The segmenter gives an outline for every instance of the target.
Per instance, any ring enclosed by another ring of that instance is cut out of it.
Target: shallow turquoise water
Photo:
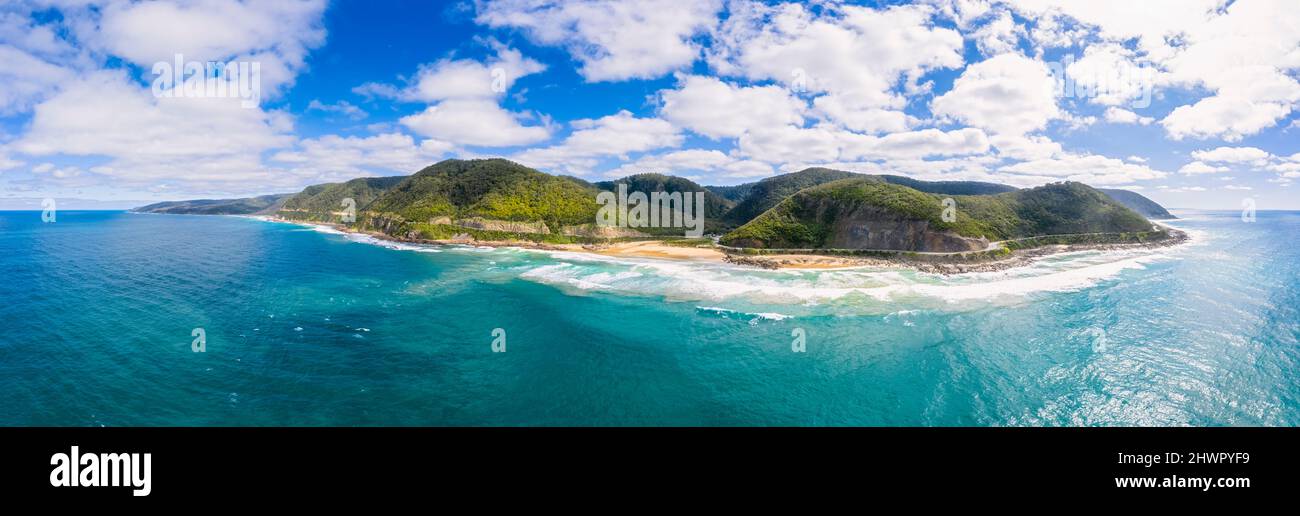
[[[1067,255],[1009,272],[945,278],[896,270],[778,272],[650,260],[624,260],[524,250],[393,246],[299,226],[241,218],[60,211],[57,223],[43,224],[39,212],[0,212],[0,425],[1300,425],[1300,280],[1300,212],[1261,212],[1253,225],[1228,212],[1184,212],[1176,225],[1194,233],[1194,243],[1170,250]],[[507,353],[491,353],[494,328],[506,330]],[[192,329],[206,330],[206,353],[191,352]],[[806,333],[807,353],[791,352],[792,330]]]

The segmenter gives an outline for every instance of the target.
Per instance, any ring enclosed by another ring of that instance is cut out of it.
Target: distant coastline
[[[430,239],[396,237],[379,231],[359,229],[344,224],[302,221],[271,215],[232,215],[238,217],[310,227],[324,227],[342,233],[363,235],[387,242],[435,246],[464,245],[487,247],[504,247],[548,251],[585,253],[610,257],[641,258],[729,264],[764,269],[790,269],[819,270],[869,267],[880,268],[909,268],[920,272],[944,275],[1001,271],[1029,265],[1037,259],[1053,255],[1084,251],[1108,251],[1173,247],[1191,241],[1186,232],[1161,224],[1168,237],[1155,240],[1126,243],[1066,243],[1005,250],[998,253],[935,253],[921,254],[899,251],[870,251],[856,250],[856,254],[810,253],[778,253],[756,254],[733,250],[716,244],[695,243],[688,239],[641,240],[603,244],[555,244],[521,240]]]
[[[419,244],[464,244],[723,263],[769,269],[790,268],[906,267],[941,274],[1004,270],[1046,255],[1082,250],[1178,245],[1187,235],[1152,221],[1176,218],[1161,206],[1139,194],[1121,190],[1100,190],[1081,183],[1065,181],[1029,188],[973,181],[925,181],[897,175],[874,175],[814,167],[732,187],[705,187],[685,178],[656,173],[635,174],[617,180],[592,183],[573,177],[551,175],[502,158],[443,161],[406,176],[368,177],[310,186],[297,193],[238,199],[214,199],[158,203],[133,210],[139,212],[262,216],[272,220],[320,225],[389,241]],[[676,209],[661,205],[664,199],[675,199]]]

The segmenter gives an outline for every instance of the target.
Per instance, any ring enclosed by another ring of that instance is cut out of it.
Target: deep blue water
[[[1295,425],[1300,424],[1300,248],[1300,212],[1260,212],[1257,223],[1243,223],[1235,212],[1184,212],[1176,225],[1194,233],[1195,243],[1169,250],[1067,255],[1011,272],[944,278],[898,270],[760,271],[705,264],[628,260],[505,249],[387,247],[361,239],[293,225],[230,217],[139,215],[116,212],[59,212],[56,223],[42,223],[39,212],[0,212],[0,425]],[[194,328],[206,331],[206,353],[191,352]],[[792,330],[806,334],[807,353],[791,352]],[[490,349],[496,327],[506,331],[506,353]]]

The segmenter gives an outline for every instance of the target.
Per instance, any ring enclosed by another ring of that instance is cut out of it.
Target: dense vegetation
[[[214,199],[162,202],[135,208],[131,211],[141,213],[187,214],[206,215],[246,215],[262,213],[275,210],[281,202],[290,197],[289,193],[248,198],[232,199]]]
[[[706,188],[721,197],[735,203],[739,203],[749,196],[757,182],[753,182],[730,186],[706,186]]]
[[[809,187],[861,175],[856,173],[820,168],[809,168],[802,171],[780,175],[764,179],[749,186],[749,194],[722,218],[725,223],[735,226],[742,225],[775,206],[783,200],[799,191]]]
[[[281,208],[279,214],[283,217],[291,219],[330,222],[340,222],[341,214],[345,208],[344,199],[353,199],[357,214],[386,191],[401,182],[405,177],[393,177],[360,178],[341,183],[334,183],[310,186],[300,193],[287,200]]]
[[[757,182],[728,187],[708,187],[715,192],[738,203],[723,219],[725,223],[734,226],[743,225],[800,190],[842,179],[867,176],[864,174],[814,167],[797,172],[775,176]],[[924,181],[896,175],[879,175],[874,177],[885,182],[906,186],[921,192],[948,195],[988,195],[1015,191],[1014,187],[994,183],[967,181]]]
[[[625,177],[620,179],[595,183],[594,186],[602,190],[616,192],[619,184],[626,184],[628,192],[643,192],[648,194],[653,192],[684,193],[703,192],[705,196],[704,203],[704,217],[705,231],[712,233],[722,232],[732,226],[721,223],[724,216],[735,204],[705,187],[685,178],[654,173],[645,173]],[[682,232],[682,228],[636,228],[645,233],[679,234]]]
[[[594,189],[573,179],[548,175],[504,159],[485,159],[481,160],[447,160],[426,168],[404,179],[364,208],[373,215],[394,215],[406,221],[425,222],[442,217],[457,219],[476,217],[494,220],[526,222],[544,222],[551,231],[557,232],[564,226],[594,223],[597,207]]]
[[[881,175],[880,178],[889,183],[906,186],[922,192],[944,195],[990,195],[1009,192],[1018,190],[1014,187],[993,183],[970,181],[926,181],[895,175]]]
[[[818,248],[830,241],[835,223],[842,218],[857,217],[886,221],[913,221],[925,224],[926,231],[954,233],[963,237],[987,239],[993,241],[1044,235],[1107,232],[1146,232],[1152,226],[1147,220],[1097,190],[1080,183],[1056,183],[1036,188],[1011,191],[994,195],[938,195],[887,182],[878,177],[865,176],[836,181],[800,191],[758,217],[723,237],[722,244],[742,243],[757,247],[786,248]],[[951,222],[943,220],[944,197],[952,197],[955,202],[955,218]]]
[[[731,209],[734,203],[720,196],[714,192],[690,180],[684,178],[654,173],[644,173],[625,177],[617,180],[600,182],[593,184],[599,189],[609,191],[617,191],[618,184],[626,184],[629,192],[639,191],[648,193],[653,192],[686,193],[701,192],[705,193],[705,212],[706,220],[720,219],[727,211]]]
[[[1141,215],[1153,220],[1164,220],[1177,218],[1166,210],[1164,207],[1144,196],[1135,192],[1119,189],[1098,189],[1125,206]]]

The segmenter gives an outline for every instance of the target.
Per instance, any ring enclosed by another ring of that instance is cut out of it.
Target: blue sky
[[[1132,189],[1171,207],[1239,209],[1248,197],[1261,209],[1300,209],[1293,183],[1300,175],[1296,105],[1300,102],[1300,14],[1284,1],[1157,0],[1153,1],[939,0],[915,3],[841,2],[516,0],[474,2],[181,0],[164,2],[19,0],[0,6],[0,208],[37,208],[44,197],[64,200],[64,207],[124,207],[146,201],[293,192],[306,185],[364,176],[408,174],[440,159],[503,156],[548,172],[597,180],[643,172],[671,173],[709,184],[738,184],[814,165],[939,180],[982,180],[1029,186],[1065,180]],[[258,65],[257,75],[209,74],[259,92],[258,98],[205,88],[202,74],[159,86],[158,65],[180,62]]]

